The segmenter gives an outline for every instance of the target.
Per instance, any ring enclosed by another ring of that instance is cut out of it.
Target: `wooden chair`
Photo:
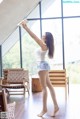
[[[19,95],[24,94],[25,95],[26,91],[27,91],[29,95],[29,74],[28,70],[18,69],[7,69],[6,72],[7,70],[6,79],[5,77],[2,81],[2,83],[1,87],[6,89],[10,95]],[[21,90],[18,90],[19,89],[23,89],[23,94]],[[14,89],[18,89],[17,90],[14,90]]]
[[[16,103],[15,102],[11,103],[7,103],[7,95],[5,89],[2,89],[0,92],[0,119],[15,119],[15,105]]]
[[[1,90],[0,93],[0,112],[6,112],[7,110],[7,100],[5,90]]]
[[[67,100],[67,90],[69,95],[69,77],[66,76],[66,70],[64,69],[62,70],[50,70],[49,73],[50,80],[53,86],[56,87],[64,87],[65,89],[65,97]]]

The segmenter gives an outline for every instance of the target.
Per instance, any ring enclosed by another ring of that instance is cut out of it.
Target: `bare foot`
[[[54,111],[53,117],[54,115],[55,117],[55,114],[59,111],[59,107],[57,106],[55,106]]]
[[[47,111],[48,110],[44,110],[39,114],[36,116],[42,117]]]

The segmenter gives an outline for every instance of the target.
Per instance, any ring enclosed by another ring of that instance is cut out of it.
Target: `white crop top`
[[[48,50],[44,51],[42,49],[38,49],[37,52],[36,51],[38,58],[37,56],[38,59],[36,60],[41,61],[45,61],[45,58],[47,51]]]

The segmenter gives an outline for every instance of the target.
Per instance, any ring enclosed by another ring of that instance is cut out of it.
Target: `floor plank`
[[[60,108],[58,113],[57,113],[56,117],[52,117],[49,115],[52,115],[54,108],[54,107],[50,94],[48,89],[48,99],[47,103],[48,109],[48,113],[43,116],[42,118],[37,116],[37,114],[41,111],[42,103],[42,92],[36,93],[34,93],[30,92],[30,96],[26,95],[25,100],[23,96],[10,96],[10,98],[9,102],[11,102],[15,101],[16,103],[15,115],[15,119],[79,119],[80,117],[80,111],[79,113],[80,109],[80,85],[70,85],[70,90],[69,95],[67,101],[65,99],[65,93],[64,88],[55,88],[56,95],[59,106],[59,108]]]

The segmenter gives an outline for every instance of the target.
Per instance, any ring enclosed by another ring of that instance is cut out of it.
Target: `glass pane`
[[[3,60],[3,69],[6,68],[20,68],[20,51],[19,40],[8,52],[4,55]]]
[[[30,18],[40,18],[39,11],[39,4],[35,9],[34,8],[28,16],[27,19]]]
[[[63,15],[66,16],[80,16],[80,0],[63,0]]]
[[[30,74],[36,74],[37,72],[37,66],[36,61],[37,61],[35,52],[37,47],[39,47],[37,43],[32,39],[28,33],[23,30],[25,29],[22,29],[22,35],[23,33],[22,40],[22,45],[23,51],[22,49],[23,53],[23,67],[26,69],[28,69]],[[28,22],[28,25],[31,30],[40,38],[40,21],[32,21]]]
[[[62,32],[61,28],[62,30],[61,25],[61,20],[55,19],[57,20],[43,20],[42,23],[43,35],[45,31],[46,32],[47,31],[52,33],[54,38],[54,43],[55,47],[54,58],[50,60],[49,60],[51,67],[51,69],[56,69],[56,68],[60,69],[61,68],[62,69],[63,68],[62,63],[63,62],[62,59]]]
[[[42,3],[42,15],[43,19],[45,17],[61,17],[61,0],[43,0]]]
[[[2,55],[4,56],[14,45],[19,39],[19,28],[17,28],[6,40],[2,45]]]
[[[16,68],[20,67],[20,51],[19,38],[19,28],[17,28],[10,36],[2,45],[2,54],[3,58],[2,56],[3,60],[3,68]]]
[[[66,67],[68,71],[71,83],[80,83],[80,52],[79,54],[80,50],[80,19],[76,18],[72,19],[68,18],[70,19],[64,19],[64,32],[65,46],[65,57]]]

